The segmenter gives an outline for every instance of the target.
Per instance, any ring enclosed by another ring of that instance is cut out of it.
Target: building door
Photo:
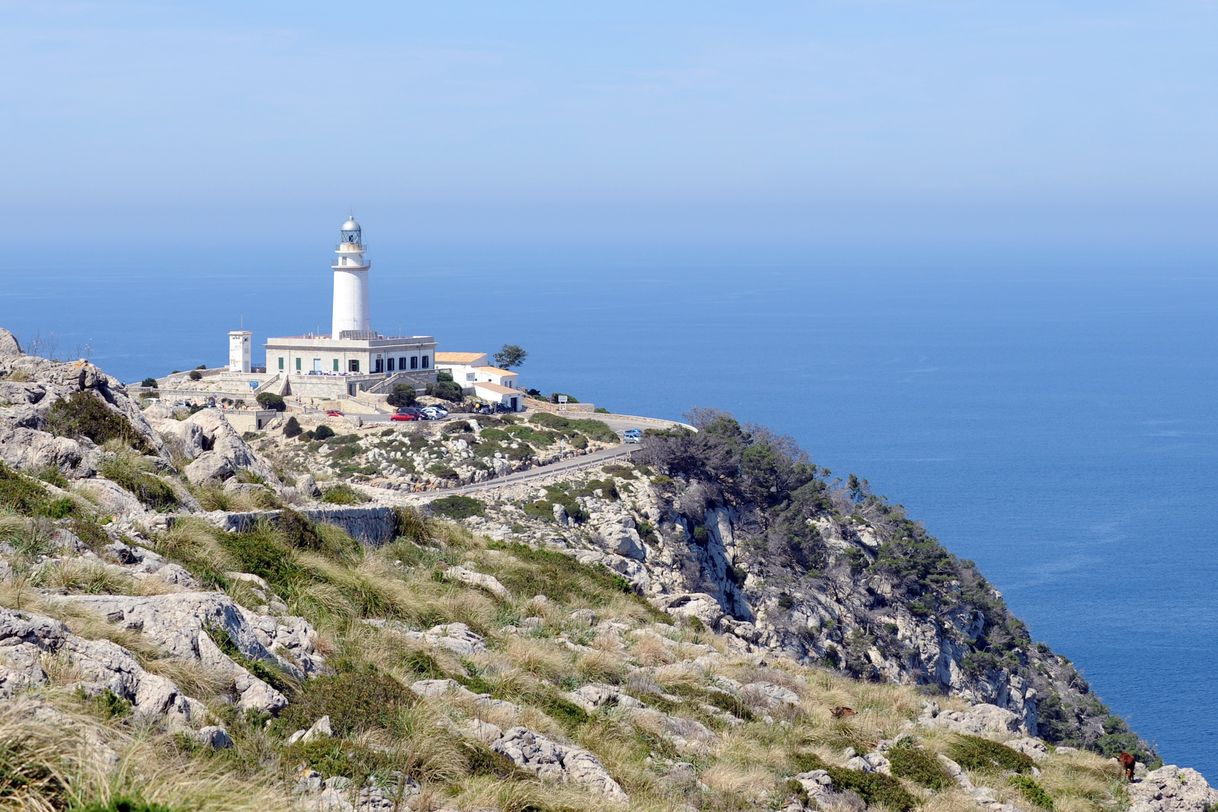
[[[383,372],[383,358],[377,357],[374,362],[374,366],[373,373],[379,373]]]
[[[321,370],[321,358],[313,358],[313,364],[312,371],[316,374],[320,374]]]

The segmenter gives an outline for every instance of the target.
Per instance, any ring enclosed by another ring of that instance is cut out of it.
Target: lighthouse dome
[[[341,227],[341,231],[360,231],[361,227],[352,215],[345,221]]]

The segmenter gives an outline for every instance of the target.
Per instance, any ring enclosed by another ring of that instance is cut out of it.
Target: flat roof
[[[470,364],[486,357],[486,353],[482,352],[441,352],[437,351],[435,357],[437,362],[442,362],[458,364]]]
[[[488,382],[476,382],[472,384],[475,390],[482,388],[500,395],[513,395],[524,396],[520,390]]]
[[[512,371],[491,366],[479,366],[474,368],[476,372],[481,372],[487,374],[493,374],[503,376],[516,376],[519,374],[513,371]]]

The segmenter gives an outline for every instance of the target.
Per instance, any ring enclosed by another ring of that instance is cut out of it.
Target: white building
[[[518,385],[518,373],[488,365],[486,353],[470,352],[437,352],[436,357],[436,366],[451,373],[454,381],[462,386],[463,390],[487,402],[500,404],[515,411],[523,409],[523,394]]]
[[[250,373],[252,369],[252,332],[244,330],[229,332],[229,357],[228,372]]]
[[[349,395],[361,389],[377,389],[389,383],[413,382],[420,386],[435,379],[435,339],[430,336],[383,336],[372,329],[369,306],[369,274],[371,263],[366,260],[361,226],[350,217],[341,227],[337,258],[331,267],[333,274],[332,328],[331,335],[305,335],[268,338],[266,342],[266,375],[286,378],[286,393],[317,397],[334,397],[337,389]]]

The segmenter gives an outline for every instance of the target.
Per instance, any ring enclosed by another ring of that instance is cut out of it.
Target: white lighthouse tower
[[[332,323],[332,338],[368,338],[372,335],[368,302],[368,273],[371,263],[365,260],[361,227],[352,216],[342,224],[340,242],[336,250],[337,258],[332,266],[334,277]]]

